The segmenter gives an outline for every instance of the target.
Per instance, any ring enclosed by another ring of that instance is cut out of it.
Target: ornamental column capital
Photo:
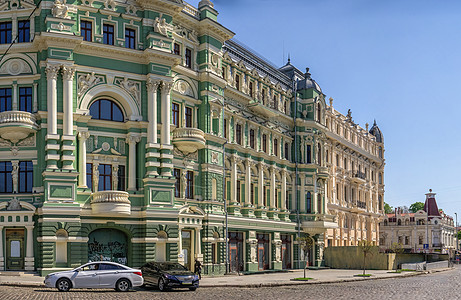
[[[73,80],[73,79],[76,69],[74,66],[69,66],[63,65],[62,67],[62,71],[63,79],[66,80]]]
[[[148,92],[152,92],[157,91],[157,90],[161,83],[161,80],[159,80],[153,79],[149,77],[146,84]]]
[[[135,144],[139,142],[140,142],[141,138],[140,135],[136,134],[128,134],[127,138],[126,139],[126,143],[127,143],[131,145],[131,144]]]
[[[48,80],[56,80],[57,78],[58,73],[61,66],[56,64],[47,64],[45,70],[47,77]]]
[[[79,139],[84,141],[88,139],[90,137],[90,133],[87,131],[79,131],[78,133],[78,137]]]
[[[162,92],[164,93],[168,93],[166,94],[170,93],[171,90],[173,86],[173,82],[163,81],[162,82]]]

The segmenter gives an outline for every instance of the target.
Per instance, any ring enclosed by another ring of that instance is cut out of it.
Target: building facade
[[[431,191],[426,194],[426,202],[423,210],[420,210],[415,213],[405,212],[400,208],[396,208],[394,214],[386,214],[383,220],[380,224],[380,246],[384,249],[402,248],[406,252],[420,253],[425,252],[433,253],[434,252],[447,253],[456,249],[456,234],[455,225],[452,217],[447,215],[441,210],[439,210],[435,199],[436,194]]]
[[[370,130],[354,124],[350,112],[344,116],[333,108],[333,99],[327,104],[321,89],[308,72],[302,73],[289,62],[279,69],[233,39],[234,33],[217,22],[217,12],[210,1],[202,0],[197,9],[180,0],[102,1],[57,1],[7,0],[0,7],[0,47],[4,54],[12,41],[16,42],[0,62],[0,270],[35,270],[42,274],[78,266],[88,261],[110,260],[138,267],[147,261],[177,260],[193,270],[195,258],[203,262],[204,274],[223,274],[228,266],[230,272],[298,268],[300,264],[300,253],[295,239],[301,235],[310,236],[313,242],[308,254],[311,264],[321,265],[324,246],[353,245],[363,238],[377,242],[383,205],[384,142],[376,122]]]

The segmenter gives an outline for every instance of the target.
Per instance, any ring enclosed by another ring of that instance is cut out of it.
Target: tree
[[[372,255],[373,243],[370,241],[365,240],[361,240],[358,244],[359,248],[361,251],[363,255],[363,276],[365,276],[366,262],[366,260],[367,256]]]
[[[389,214],[393,212],[393,207],[388,204],[389,203],[384,202],[384,212],[387,214]]]
[[[313,242],[312,238],[308,236],[303,236],[305,237],[299,237],[297,238],[298,244],[304,255],[303,259],[305,263],[304,270],[304,278],[306,278],[306,269],[308,265],[308,254],[313,244]]]
[[[404,251],[403,245],[401,243],[397,243],[395,241],[392,245],[390,250],[394,253],[400,254],[398,253],[403,253]]]
[[[410,208],[410,212],[415,213],[420,210],[423,210],[424,208],[424,203],[420,202],[416,202],[412,204],[411,203],[409,210]]]

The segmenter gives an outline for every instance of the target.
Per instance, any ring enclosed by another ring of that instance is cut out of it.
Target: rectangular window
[[[289,147],[288,143],[285,143],[285,152],[284,150],[285,159],[288,160],[289,158]]]
[[[0,164],[0,193],[12,193],[13,191],[12,176],[12,163],[9,161],[1,161]]]
[[[30,193],[32,192],[33,182],[33,165],[32,161],[23,161],[19,162],[19,177],[18,192],[21,193]]]
[[[241,145],[242,143],[242,137],[241,126],[242,125],[238,124],[236,126],[236,142]]]
[[[98,191],[112,190],[112,169],[111,165],[107,164],[101,164],[98,166],[99,174],[99,182]]]
[[[86,175],[87,187],[91,190],[92,190],[93,184],[92,180],[93,172],[93,167],[92,163],[87,163],[86,166]]]
[[[227,133],[227,119],[224,119],[224,138],[226,138],[226,140],[228,136]]]
[[[172,103],[172,124],[176,126],[177,127],[179,127],[179,105],[176,103]]]
[[[306,163],[311,163],[311,145],[307,145],[306,158]]]
[[[237,202],[241,202],[241,183],[238,179],[236,185],[236,191],[237,189],[236,194],[237,192],[236,197]]]
[[[222,75],[223,79],[227,79],[226,70],[226,68],[224,67],[222,67]]]
[[[125,167],[124,165],[120,165],[118,171],[118,183],[117,190],[120,191],[125,191],[126,189],[126,178]]]
[[[0,23],[0,44],[7,44],[11,43],[12,37],[12,23],[10,22],[4,22]]]
[[[262,202],[263,206],[268,206],[267,203],[267,192],[266,188],[263,188],[263,200]]]
[[[194,192],[193,187],[193,171],[187,171],[186,176],[187,185],[186,192],[186,198],[191,199],[193,199]]]
[[[185,52],[185,61],[186,67],[191,68],[192,68],[192,51],[190,49],[186,49]]]
[[[24,21],[18,21],[18,42],[21,43],[30,42],[30,21],[26,20],[22,20]]]
[[[175,197],[179,198],[180,196],[180,184],[181,178],[180,173],[180,169],[176,169],[176,167],[173,171],[173,175],[175,178]]]
[[[266,91],[265,89],[262,89],[262,101],[263,105],[265,105],[265,101]]]
[[[22,111],[32,112],[32,88],[30,87],[20,87],[19,90],[19,110]]]
[[[175,42],[173,48],[173,52],[175,55],[179,55],[181,54],[180,51],[180,45],[176,43]]]
[[[185,110],[185,127],[190,127],[188,128],[192,127],[192,109],[190,107],[186,107]]]
[[[250,129],[250,147],[254,149],[255,147],[255,139],[254,130],[252,129]]]
[[[135,49],[135,42],[136,32],[134,29],[126,28],[125,31],[125,46],[126,48]]]
[[[273,151],[274,150],[273,152],[275,156],[278,156],[278,140],[276,139],[274,139],[274,147]]]
[[[84,41],[92,41],[92,22],[88,21],[81,21],[81,36],[82,36]]]
[[[262,148],[263,152],[266,152],[267,154],[267,138],[266,134],[263,134],[262,139]]]
[[[13,110],[12,109],[12,89],[10,88],[0,88],[0,112]]]
[[[240,90],[240,77],[241,76],[237,75],[235,77],[235,86],[237,90]]]
[[[250,97],[253,97],[253,82],[250,81],[249,84],[249,93]]]
[[[109,45],[114,45],[114,27],[113,25],[105,24],[103,26],[103,43]]]
[[[250,188],[250,201],[253,206],[254,204],[254,185],[255,184],[251,183]]]

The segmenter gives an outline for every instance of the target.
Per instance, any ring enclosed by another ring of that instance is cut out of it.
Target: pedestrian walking
[[[199,280],[201,280],[201,266],[202,266],[200,262],[200,261],[197,260],[199,259],[195,259],[195,268],[194,273],[198,275],[199,276]]]

